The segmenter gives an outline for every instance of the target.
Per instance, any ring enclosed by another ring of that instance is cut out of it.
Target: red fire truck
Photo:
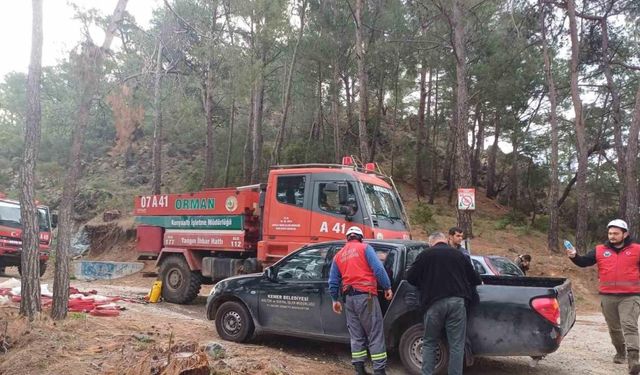
[[[402,202],[391,178],[383,174],[373,162],[361,167],[355,164],[352,157],[345,157],[342,164],[314,164],[277,166],[271,169],[266,184],[204,190],[193,193],[138,196],[135,201],[135,212],[137,224],[137,249],[140,259],[156,259],[162,284],[162,296],[167,301],[175,303],[188,303],[196,297],[202,283],[209,284],[235,274],[257,272],[264,266],[271,264],[305,244],[344,238],[345,230],[354,225],[362,229],[366,238],[385,239],[409,239],[409,225]]]
[[[0,273],[4,273],[6,267],[14,266],[18,267],[18,270],[21,274],[22,230],[20,206],[20,201],[7,199],[5,194],[0,193]],[[40,262],[40,277],[45,271],[52,239],[52,222],[48,206],[37,205],[38,213],[40,252],[39,256]]]

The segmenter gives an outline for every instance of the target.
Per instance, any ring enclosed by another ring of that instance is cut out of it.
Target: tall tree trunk
[[[293,49],[292,60],[289,66],[289,70],[287,74],[286,83],[284,94],[284,99],[281,122],[279,126],[271,159],[271,164],[276,166],[280,161],[280,156],[281,148],[283,144],[286,124],[290,102],[292,80],[294,69],[296,64],[298,49],[304,33],[306,9],[307,5],[307,0],[302,0],[302,3],[300,7],[300,26],[297,39]]]
[[[324,118],[323,95],[322,87],[323,79],[323,71],[322,69],[323,65],[321,61],[318,61],[317,67],[318,69],[317,94],[317,118],[316,122],[317,126],[315,129],[316,133],[314,134],[314,138],[324,141],[323,134],[324,136]]]
[[[380,138],[380,130],[382,127],[385,119],[384,100],[384,77],[385,76],[381,75],[379,81],[380,86],[378,87],[377,94],[377,99],[376,120],[372,134],[371,144],[370,149],[370,159],[375,161],[376,155],[378,142]]]
[[[231,95],[231,105],[230,112],[229,131],[226,154],[225,161],[224,186],[228,188],[229,184],[230,164],[235,124],[236,106],[236,96],[235,75],[232,71],[231,76],[231,85],[230,89]],[[231,25],[230,14],[229,10],[231,3],[230,5],[230,0],[225,4],[225,15],[228,25]],[[232,48],[235,48],[235,44],[233,28],[229,27],[229,33],[230,43]]]
[[[332,111],[334,127],[334,162],[339,163],[341,160],[342,153],[341,136],[342,138],[340,123],[340,103],[339,99],[340,87],[340,80],[339,73],[338,58],[336,57],[333,63],[332,97]]]
[[[625,180],[627,193],[626,214],[625,216],[629,225],[629,230],[631,237],[637,239],[639,222],[638,224],[638,181],[637,170],[638,148],[638,140],[640,128],[640,83],[636,95],[633,118],[629,130],[629,134],[626,158],[626,176]]]
[[[26,121],[23,157],[23,162],[20,175],[21,181],[21,204],[20,208],[23,228],[22,232],[21,281],[21,290],[20,313],[31,321],[37,317],[41,310],[40,290],[39,231],[37,207],[35,201],[35,172],[39,151],[41,128],[41,90],[43,30],[42,0],[32,0],[32,35],[30,63],[27,80]]]
[[[476,115],[478,126],[478,130],[475,141],[476,142],[473,154],[472,171],[472,182],[473,186],[478,186],[479,182],[479,172],[481,165],[481,160],[482,152],[484,148],[484,119],[482,115],[480,102],[476,106]]]
[[[206,71],[204,94],[204,101],[206,134],[205,155],[205,166],[203,182],[203,187],[211,188],[215,186],[215,157],[216,153],[215,138],[214,111],[214,102],[215,70],[215,62],[213,56],[213,51],[215,47],[214,42],[216,38],[216,24],[218,16],[218,6],[217,1],[210,1],[211,9],[209,32],[209,43],[206,53],[208,57]]]
[[[160,91],[162,79],[162,58],[163,46],[160,35],[158,35],[157,48],[156,70],[154,78],[154,128],[153,137],[152,160],[152,192],[156,195],[161,193],[162,167],[161,159],[162,147],[162,112],[160,96]]]
[[[316,110],[314,115],[314,119],[309,130],[304,158],[305,162],[309,162],[309,157],[313,147],[312,143],[314,140],[321,141],[324,147],[323,130],[323,120],[324,120],[322,100],[322,84],[323,80],[322,75],[322,63],[318,59],[317,64],[317,70],[318,76],[316,81],[317,85],[316,90]],[[317,158],[319,154],[317,148],[315,151],[315,158]],[[320,146],[316,144],[316,148]]]
[[[602,53],[602,67],[606,80],[608,89],[612,99],[612,114],[614,134],[614,143],[617,156],[616,171],[618,176],[620,189],[619,190],[620,197],[619,202],[619,217],[624,217],[626,213],[627,196],[628,192],[627,190],[628,184],[624,183],[627,175],[626,170],[626,157],[625,148],[623,144],[622,129],[622,125],[621,102],[618,89],[615,84],[612,71],[610,65],[611,57],[608,45],[609,40],[608,33],[608,23],[605,15],[600,21],[602,35],[601,39]]]
[[[345,129],[345,134],[350,134],[354,121],[353,106],[353,96],[352,87],[349,77],[346,73],[342,78],[344,84],[346,105],[347,113],[347,125]]]
[[[457,186],[463,188],[471,187],[470,164],[470,159],[468,150],[467,133],[468,135],[467,119],[468,103],[466,81],[466,59],[465,42],[466,38],[464,25],[465,19],[464,0],[453,0],[453,14],[452,21],[454,29],[454,51],[456,58],[456,76],[457,88],[456,101],[457,105],[456,144],[456,159],[457,163],[456,174],[456,178]],[[468,237],[473,237],[472,220],[470,211],[457,209],[457,218],[458,226],[462,229]]]
[[[399,96],[399,90],[400,70],[400,51],[399,48],[396,52],[395,60],[394,85],[394,104],[393,119],[390,139],[391,141],[390,153],[391,155],[391,176],[394,176],[395,169],[396,139],[396,135],[398,127],[398,118]]]
[[[75,124],[72,134],[72,142],[69,154],[69,164],[62,193],[62,198],[59,211],[59,221],[58,240],[56,248],[53,302],[51,314],[53,319],[60,320],[66,317],[68,308],[69,286],[69,250],[71,246],[71,232],[73,227],[72,216],[73,202],[76,195],[77,183],[80,176],[81,162],[81,156],[87,124],[89,119],[92,99],[97,93],[98,87],[102,72],[105,53],[110,47],[119,23],[123,16],[128,0],[119,0],[105,32],[105,38],[101,47],[96,46],[89,42],[84,43],[78,66],[81,89],[75,120]]]
[[[493,142],[488,158],[487,176],[486,187],[486,196],[492,199],[496,197],[498,192],[496,190],[496,167],[497,157],[500,129],[500,118],[497,110],[494,119],[494,138]]]
[[[439,154],[438,153],[438,124],[439,120],[438,107],[439,85],[439,76],[438,71],[436,71],[435,78],[435,84],[434,107],[432,134],[431,145],[431,155],[432,159],[431,168],[431,187],[429,199],[429,204],[434,204],[435,198],[439,188],[438,175]]]
[[[419,198],[425,196],[424,179],[424,160],[425,138],[425,115],[427,91],[426,87],[427,65],[424,57],[421,62],[420,77],[420,94],[418,114],[418,122],[416,130],[416,151],[415,155],[416,159],[416,194]]]
[[[359,123],[358,130],[359,134],[360,156],[362,162],[370,162],[370,158],[369,141],[367,129],[368,102],[367,73],[365,63],[365,48],[363,38],[363,33],[362,14],[364,10],[364,0],[356,0],[355,18],[356,34],[356,54],[358,70],[359,84]]]
[[[578,69],[579,59],[579,44],[574,0],[567,0],[567,11],[568,15],[571,40],[571,58],[570,62],[571,92],[575,117],[576,144],[578,160],[576,190],[577,196],[577,220],[576,236],[577,248],[582,252],[586,251],[587,243],[588,194],[587,187],[588,152],[586,144],[586,129],[583,116],[582,102],[580,97],[579,86],[579,73]]]
[[[254,120],[252,128],[252,151],[253,157],[251,167],[251,178],[250,183],[253,184],[259,183],[261,174],[261,165],[263,140],[262,127],[265,82],[266,48],[262,45],[259,65],[259,70],[256,82],[255,98],[254,105]]]
[[[225,164],[224,187],[229,187],[229,175],[230,163],[232,148],[234,132],[236,106],[235,99],[235,92],[232,86],[232,98],[230,118],[229,127],[229,132],[227,146]]]
[[[427,163],[425,167],[425,173],[430,170],[431,164],[432,166],[434,162],[433,157],[430,152],[432,148],[431,147],[431,135],[430,127],[431,121],[435,123],[435,118],[431,118],[432,94],[432,87],[433,69],[429,67],[429,75],[427,83],[427,98],[425,118],[424,137],[425,141],[424,148],[425,152],[423,154],[424,159]],[[431,187],[434,182],[430,180],[429,184],[429,191],[431,191]]]
[[[446,183],[446,188],[449,192],[453,189],[454,181],[453,172],[454,174],[455,156],[455,136],[456,138],[455,130],[456,132],[455,125],[449,123],[449,128],[450,130],[446,136],[447,142],[445,150],[445,155],[449,156],[454,155],[454,159],[449,159],[449,163],[444,163],[443,166],[442,175],[443,179]]]
[[[540,25],[541,29],[545,75],[546,77],[549,95],[550,107],[551,143],[551,177],[547,207],[549,215],[549,226],[547,238],[547,246],[550,251],[559,252],[559,208],[557,204],[559,195],[559,172],[558,159],[559,147],[558,143],[559,139],[558,129],[557,106],[557,96],[554,78],[552,72],[552,67],[547,44],[543,1],[540,1]]]
[[[519,145],[517,131],[518,130],[514,129],[512,134],[511,141],[513,150],[511,156],[510,184],[509,197],[509,202],[511,207],[514,211],[518,209],[519,191],[518,166],[518,149]]]
[[[204,177],[203,182],[203,186],[209,188],[214,187],[215,183],[215,163],[214,159],[215,153],[214,115],[214,101],[213,97],[215,80],[214,68],[214,64],[212,60],[210,60],[207,65],[204,93],[205,120],[206,124],[205,166]]]
[[[252,146],[253,142],[254,109],[255,95],[255,84],[253,84],[250,91],[249,111],[249,115],[243,153],[243,172],[245,185],[251,183],[251,171],[253,156]]]

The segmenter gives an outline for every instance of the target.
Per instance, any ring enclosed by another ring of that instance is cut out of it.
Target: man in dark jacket
[[[419,289],[420,293],[420,303],[426,311],[424,315],[424,331],[422,375],[432,375],[435,367],[436,352],[443,330],[445,330],[448,343],[450,356],[448,371],[448,375],[462,374],[467,317],[467,306],[472,299],[473,291],[477,285],[481,284],[481,280],[471,264],[462,253],[447,244],[447,238],[442,232],[437,232],[428,237],[430,248],[419,254],[408,272],[407,281]]]
[[[608,223],[608,241],[592,250],[583,256],[578,255],[570,242],[567,246],[567,255],[576,266],[585,267],[598,265],[599,290],[602,310],[616,354],[613,358],[614,363],[623,364],[626,357],[630,374],[640,374],[638,319],[640,315],[640,245],[633,242],[629,236],[627,223],[619,218]]]

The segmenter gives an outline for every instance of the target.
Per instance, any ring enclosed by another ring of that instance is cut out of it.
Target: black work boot
[[[624,364],[626,361],[626,350],[624,345],[615,345],[616,353],[613,358],[613,362],[617,364]]]
[[[640,374],[639,354],[638,350],[628,350],[627,355],[629,374],[636,375]]]
[[[386,372],[384,368],[380,369],[374,369],[374,375],[386,375]]]
[[[356,375],[370,375],[365,370],[364,362],[357,362],[353,363],[354,366],[356,371]]]

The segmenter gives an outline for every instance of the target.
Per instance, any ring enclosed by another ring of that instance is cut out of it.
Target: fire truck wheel
[[[46,271],[47,262],[41,261],[40,264],[40,277],[42,277]],[[17,266],[18,271],[20,276],[22,276],[21,266]],[[4,267],[1,272],[0,273],[4,273]]]
[[[202,282],[202,275],[198,272],[192,271],[182,255],[172,255],[164,259],[160,266],[160,274],[162,281],[162,296],[165,301],[180,304],[186,304],[192,301],[198,295]]]
[[[215,319],[215,323],[216,329],[220,337],[226,340],[237,342],[244,342],[252,336],[254,329],[254,324],[251,316],[243,304],[235,301],[227,301],[218,308]]]
[[[422,358],[422,349],[424,330],[422,323],[411,326],[402,334],[399,345],[399,354],[404,367],[412,374],[421,374]],[[434,370],[434,374],[446,374],[448,366],[449,356],[447,345],[444,340],[441,340],[436,353],[436,365]]]

